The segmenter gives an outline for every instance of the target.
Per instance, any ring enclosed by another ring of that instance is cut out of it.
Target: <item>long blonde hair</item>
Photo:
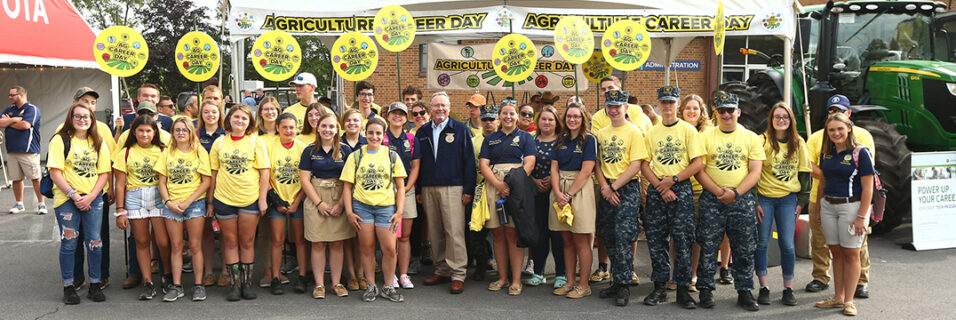
[[[852,150],[859,144],[856,139],[853,130],[852,122],[846,114],[842,113],[834,113],[829,116],[824,127],[823,146],[822,155],[830,155],[831,150],[835,148],[835,143],[831,140],[827,131],[826,131],[830,123],[836,121],[844,123],[848,129],[847,137],[843,146],[848,150]]]
[[[189,132],[188,135],[188,140],[187,144],[189,148],[190,152],[197,149],[200,145],[198,139],[195,127],[191,121],[184,117],[180,117],[174,121],[171,127],[171,131],[175,132],[176,124],[181,123],[184,125]],[[178,149],[180,143],[173,137],[170,142],[170,149]]]
[[[709,116],[706,103],[702,97],[696,94],[690,94],[682,98],[681,101],[677,116],[682,120],[686,121],[688,120],[684,118],[683,114],[686,106],[689,101],[694,101],[698,102],[699,106],[699,114],[698,119],[694,125],[694,126],[699,132],[713,125]]]

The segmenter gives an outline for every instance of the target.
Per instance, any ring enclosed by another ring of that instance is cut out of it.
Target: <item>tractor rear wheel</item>
[[[876,168],[880,175],[881,182],[887,191],[887,200],[883,220],[873,226],[873,234],[879,234],[887,233],[902,223],[903,219],[910,215],[912,206],[911,191],[911,152],[906,145],[907,136],[898,133],[895,124],[888,124],[884,118],[861,118],[854,119],[854,125],[866,129],[873,137],[876,149]]]

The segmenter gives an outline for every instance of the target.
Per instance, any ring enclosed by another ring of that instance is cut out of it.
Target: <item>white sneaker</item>
[[[44,204],[46,203],[41,203],[38,205],[37,214],[39,215],[43,215],[48,213],[48,210],[46,205]]]
[[[414,285],[407,274],[406,275],[402,275],[399,279],[400,286],[404,289],[414,289]]]
[[[23,204],[17,204],[9,210],[10,215],[11,214],[16,214],[25,211]]]

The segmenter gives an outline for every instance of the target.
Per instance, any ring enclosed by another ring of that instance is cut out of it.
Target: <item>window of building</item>
[[[745,55],[738,51],[742,48],[754,49],[767,54],[769,56],[776,54],[783,54],[783,43],[779,38],[772,36],[736,36],[727,38],[724,49],[723,73],[722,82],[739,81],[746,81],[754,74],[762,70],[768,69],[766,59],[753,55]]]
[[[419,45],[419,73],[423,73],[421,74],[427,73],[428,66],[427,47],[427,43],[423,43]]]

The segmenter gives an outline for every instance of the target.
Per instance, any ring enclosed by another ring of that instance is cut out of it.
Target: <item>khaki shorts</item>
[[[12,181],[21,181],[25,179],[32,180],[37,180],[41,178],[40,163],[39,154],[35,153],[15,152],[8,154],[8,158],[9,168],[8,172]]]

